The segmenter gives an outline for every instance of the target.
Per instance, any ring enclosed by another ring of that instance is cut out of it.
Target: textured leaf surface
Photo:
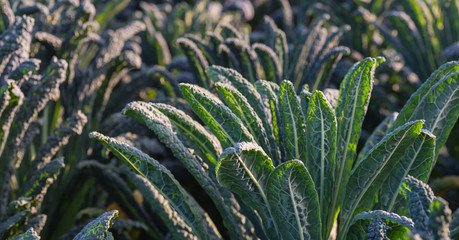
[[[197,47],[195,43],[188,39],[184,38],[178,38],[177,43],[183,51],[185,54],[193,69],[193,72],[195,77],[205,88],[209,89],[210,85],[210,83],[207,78],[205,74],[205,70],[208,66],[208,63],[206,59],[199,48]]]
[[[432,238],[432,234],[429,225],[430,205],[435,197],[433,192],[428,185],[419,180],[414,178],[408,175],[404,180],[403,190],[405,193],[409,209],[409,213],[411,218],[415,224],[415,228],[414,231],[424,237]]]
[[[267,187],[267,198],[272,211],[272,214],[279,227],[279,232],[282,239],[321,239],[321,230],[320,207],[318,196],[314,186],[314,182],[302,162],[295,160],[283,163],[275,168],[269,177]]]
[[[233,146],[238,142],[247,141],[254,141],[252,136],[239,118],[226,106],[216,97],[206,90],[197,86],[188,84],[181,84],[180,87],[183,95],[194,111],[200,118],[211,130],[221,143],[223,148]]]
[[[276,156],[271,156],[274,163],[277,165],[280,163],[280,153],[278,149],[279,143],[279,135],[278,122],[277,118],[280,116],[278,103],[279,103],[278,95],[279,87],[277,84],[273,83],[263,80],[258,80],[255,86],[260,93],[266,103],[270,117],[267,123],[272,126],[272,135],[269,136],[271,145],[271,151]]]
[[[261,65],[263,69],[265,78],[268,81],[279,83],[281,82],[282,78],[283,71],[282,66],[276,54],[272,49],[265,45],[260,43],[255,43],[257,44],[253,44],[252,48],[256,53],[261,62]]]
[[[398,113],[392,113],[383,120],[375,129],[368,138],[363,148],[361,149],[357,158],[357,162],[359,162],[368,152],[370,150],[387,134],[389,129],[392,125],[398,115]]]
[[[40,169],[35,172],[28,181],[24,185],[25,192],[23,194],[24,197],[32,197],[35,201],[39,202],[37,205],[41,203],[48,188],[54,181],[59,173],[60,170],[65,167],[64,161],[63,157],[61,157],[49,162],[44,166]]]
[[[374,197],[377,192],[386,178],[393,169],[393,167],[405,154],[406,148],[410,146],[417,136],[419,137],[423,122],[421,121],[417,121],[407,123],[390,134],[386,135],[365,157],[362,161],[358,162],[350,175],[345,187],[344,196],[353,196],[351,197],[344,197],[341,205],[340,220],[340,233],[347,233],[350,222],[355,215],[361,212],[369,210],[371,208]]]
[[[437,196],[430,205],[429,227],[430,227],[433,235],[433,239],[447,239],[450,237],[450,233],[449,229],[451,221],[451,210],[448,205],[447,201]]]
[[[29,228],[26,232],[17,236],[11,239],[14,240],[39,240],[40,238],[36,231],[32,228]]]
[[[0,126],[1,124],[0,133],[0,155],[3,151],[9,134],[10,128],[14,118],[18,110],[23,103],[24,99],[24,95],[21,91],[19,87],[12,81],[6,81],[4,85],[1,88],[1,106]]]
[[[149,235],[153,238],[163,238],[164,236],[159,229],[157,225],[153,222],[151,217],[147,212],[140,202],[136,201],[135,190],[128,186],[128,182],[123,178],[118,170],[118,166],[109,165],[103,164],[96,160],[85,160],[78,163],[77,168],[96,177],[106,191],[122,197],[116,201],[126,214],[133,219],[137,219],[141,221],[143,225],[149,233],[154,232]],[[129,172],[136,175],[126,166],[121,166],[121,172]],[[131,221],[138,222],[134,220],[126,220]],[[118,218],[117,222],[119,222]]]
[[[459,235],[459,210],[457,210],[453,213],[452,218],[452,220],[450,226],[450,236],[454,239],[458,237]]]
[[[201,151],[207,159],[210,164],[216,165],[218,157],[222,151],[220,144],[216,138],[212,134],[208,133],[204,127],[185,113],[182,111],[172,106],[166,104],[156,103],[152,103],[152,105],[159,110],[171,120],[184,134],[187,139],[195,144]]]
[[[395,213],[388,212],[381,210],[377,210],[373,211],[363,212],[356,215],[353,219],[351,225],[357,221],[359,220],[368,219],[373,219],[377,218],[382,219],[386,219],[404,226],[412,230],[414,229],[414,222],[409,218],[404,216],[400,216]]]
[[[3,236],[6,232],[7,234],[8,230],[16,225],[17,225],[21,224],[21,220],[22,222],[26,217],[26,216],[30,214],[30,210],[25,210],[18,212],[13,215],[8,217],[5,220],[4,218],[0,224],[0,236]]]
[[[197,240],[198,238],[193,230],[186,222],[183,216],[179,214],[171,203],[159,192],[157,188],[152,185],[145,177],[136,174],[130,171],[127,175],[129,179],[133,182],[136,187],[142,194],[145,200],[156,213],[160,216],[161,220],[165,223],[171,234],[174,238],[179,239],[190,239]]]
[[[244,96],[260,118],[262,122],[270,143],[270,149],[265,149],[270,155],[274,161],[278,161],[280,158],[280,154],[277,149],[278,149],[276,141],[275,134],[273,128],[273,121],[271,120],[270,111],[264,104],[261,94],[256,90],[255,86],[246,79],[240,74],[236,71],[232,69],[217,66],[213,66],[206,69],[206,72],[213,81],[216,82],[226,80],[230,81],[233,86]]]
[[[192,155],[189,151],[172,131],[172,124],[167,117],[154,107],[149,104],[142,102],[132,102],[123,109],[123,114],[127,115],[139,121],[144,124],[157,135],[159,140],[168,148],[172,151],[172,153],[187,169],[214,202],[221,215],[226,217],[223,219],[225,226],[234,230],[228,234],[234,238],[246,238],[250,236],[251,223],[246,221],[245,217],[238,212],[239,206],[235,198],[227,189],[220,186],[213,177],[216,174],[210,173],[207,165],[200,159]]]
[[[90,135],[99,141],[108,148],[126,165],[136,172],[138,174],[149,180],[163,197],[170,202],[171,207],[182,217],[186,224],[190,226],[194,230],[197,235],[207,236],[211,238],[216,238],[218,234],[216,234],[216,229],[214,229],[213,223],[208,221],[205,217],[204,211],[192,197],[185,190],[175,178],[170,171],[157,161],[135,148],[109,137],[104,136],[98,133],[94,132]]]
[[[367,58],[362,61],[354,65],[348,72],[341,84],[339,99],[336,108],[336,114],[338,126],[337,135],[337,144],[336,159],[339,171],[337,181],[345,181],[350,171],[354,161],[357,144],[359,138],[364,117],[368,106],[373,84],[374,73],[376,66],[384,60],[380,58]]]
[[[459,117],[459,62],[450,62],[443,65],[432,74],[429,78],[410,98],[401,111],[398,117],[391,128],[391,130],[401,125],[405,122],[421,119],[425,119],[424,129],[433,133],[436,137],[436,157],[441,148],[445,143],[450,132]]]
[[[414,138],[412,144],[405,149],[405,156],[402,157],[394,164],[393,169],[388,175],[380,190],[378,201],[378,208],[393,212],[395,206],[400,187],[401,187],[406,176],[414,174],[416,178],[421,178],[427,180],[433,166],[434,161],[435,141],[435,136],[423,130],[422,130],[419,137]]]
[[[285,33],[277,27],[273,20],[268,16],[264,16],[265,25],[264,23],[265,43],[274,50],[279,60],[279,62],[282,67],[282,72],[285,74],[288,70],[288,59],[289,61],[288,49],[287,38]]]
[[[222,43],[227,46],[230,50],[236,57],[238,61],[241,68],[241,74],[248,80],[252,83],[255,83],[260,77],[259,68],[259,64],[256,53],[246,44],[243,40],[235,38],[228,38]]]
[[[60,125],[56,128],[53,131],[48,137],[45,143],[41,146],[35,159],[33,165],[34,169],[36,170],[47,164],[58,151],[63,146],[67,144],[70,137],[76,134],[78,135],[82,133],[83,128],[87,121],[87,117],[81,111],[77,111],[77,112],[68,118]]]
[[[270,149],[270,148],[266,132],[264,128],[261,120],[257,114],[244,96],[228,82],[223,82],[221,81],[216,84],[216,87],[222,98],[226,104],[232,111],[243,123],[254,138],[255,142],[259,145],[264,149]]]
[[[375,69],[379,62],[384,60],[380,58],[367,58],[356,64],[348,71],[341,84],[338,102],[335,111],[337,122],[336,160],[336,182],[338,183],[335,187],[331,207],[332,211],[337,211],[342,195],[344,189],[344,185],[348,178],[355,158],[357,145],[361,130],[362,124],[369,102],[373,84],[373,77]],[[330,214],[329,222],[334,222],[334,218],[335,214]]]
[[[387,230],[389,230],[390,229],[385,221],[379,218],[374,218],[376,219],[371,220],[368,227],[367,240],[389,240],[389,238],[387,236]]]
[[[266,196],[266,186],[269,175],[274,168],[270,159],[259,146],[252,143],[243,142],[226,149],[220,157],[216,168],[217,178],[218,182],[240,196],[244,203],[256,210],[262,219],[264,227],[270,238],[277,238],[277,230],[270,211]]]
[[[111,226],[114,218],[118,217],[118,210],[112,210],[114,211],[107,212],[103,214],[94,220],[89,223],[75,236],[74,240],[91,240],[95,239],[106,240],[113,239],[112,234],[108,230]]]
[[[318,34],[322,28],[321,27],[325,21],[331,17],[327,14],[324,14],[315,20],[313,24],[312,23],[307,32],[303,34],[300,38],[296,40],[295,45],[292,52],[292,55],[290,55],[288,72],[287,79],[291,79],[295,84],[298,88],[300,81],[303,75],[303,69],[308,66],[307,58],[309,54],[313,49],[311,47]]]
[[[333,189],[335,181],[335,154],[336,132],[337,125],[335,116],[331,107],[320,90],[316,91],[312,96],[309,102],[309,105],[306,116],[306,131],[305,135],[306,147],[306,160],[305,164],[310,173],[316,188],[319,197],[320,211],[322,217],[322,221],[325,226],[329,213],[329,209],[332,199]],[[333,226],[328,226],[327,230]]]
[[[284,162],[288,160],[296,159],[306,162],[305,143],[305,132],[304,125],[305,121],[299,100],[292,83],[288,81],[283,81],[280,88],[279,95],[279,115],[278,122],[280,143],[280,147],[283,153],[282,160]]]

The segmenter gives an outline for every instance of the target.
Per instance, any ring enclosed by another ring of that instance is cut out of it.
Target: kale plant
[[[381,210],[396,218],[400,215],[418,219],[413,213],[405,210],[411,198],[399,193],[409,175],[424,181],[428,179],[439,152],[459,115],[457,97],[459,62],[447,63],[434,72],[425,83],[410,99],[400,113],[391,115],[377,128],[357,156],[356,147],[371,93],[375,68],[381,62],[381,58],[367,58],[351,68],[342,82],[339,93],[328,90],[326,95],[320,91],[309,92],[306,86],[299,95],[290,81],[282,81],[280,86],[273,82],[260,80],[253,84],[235,70],[214,66],[206,68],[206,74],[215,86],[220,99],[202,87],[190,84],[180,84],[180,90],[194,112],[213,134],[179,109],[161,103],[133,102],[126,106],[123,113],[143,123],[154,132],[165,146],[171,149],[174,156],[181,161],[215,203],[232,238],[293,239],[327,239],[337,223],[337,238],[344,239],[357,231],[352,227],[358,215],[366,211]],[[181,188],[169,173],[154,159],[121,141],[96,133],[91,133],[91,137],[96,138],[137,174],[131,180],[147,198],[151,207],[161,212],[160,217],[166,224],[173,237],[178,239],[187,236],[218,238],[219,234],[208,217],[197,212],[187,213],[196,204],[181,190],[165,190]],[[372,229],[389,229],[378,222],[371,223]],[[391,233],[401,236],[408,231],[395,231]],[[239,197],[226,192],[226,187]],[[253,231],[246,225],[241,224],[253,224]],[[177,199],[177,192],[185,195]],[[229,209],[241,209],[240,213]],[[173,188],[164,188],[172,184]],[[385,218],[379,215],[373,218]]]
[[[140,58],[137,43],[130,40],[133,36],[144,29],[144,25],[137,21],[114,31],[108,30],[102,32],[96,20],[97,16],[94,5],[88,1],[49,1],[44,4],[34,1],[14,1],[16,2],[1,1],[2,19],[0,42],[1,54],[0,76],[1,88],[1,99],[0,185],[2,189],[0,200],[0,218],[2,225],[1,235],[5,238],[15,236],[33,227],[35,233],[46,238],[55,238],[71,228],[76,220],[75,216],[86,203],[84,201],[94,180],[82,178],[76,167],[77,161],[86,157],[89,145],[84,139],[70,137],[83,133],[85,137],[88,131],[85,125],[88,121],[91,128],[97,130],[112,91],[119,81],[131,70],[140,67]],[[74,183],[84,179],[82,184],[90,187],[78,188]],[[48,187],[54,182],[53,188]]]
[[[87,120],[85,115],[78,111],[55,128],[42,145],[36,146],[33,142],[34,136],[40,133],[41,123],[37,116],[45,107],[48,102],[59,99],[59,87],[64,81],[67,68],[67,62],[61,59],[54,58],[46,70],[40,73],[39,68],[40,60],[29,58],[34,21],[31,17],[15,17],[0,38],[1,55],[2,63],[0,69],[1,116],[0,169],[1,174],[0,183],[1,188],[0,205],[0,218],[2,222],[0,229],[0,237],[11,237],[31,229],[38,235],[46,222],[47,217],[41,210],[41,205],[48,188],[55,180],[61,169],[65,166],[63,158],[53,158],[57,152],[63,145],[67,144],[70,137],[75,134],[80,134]],[[33,161],[26,155],[26,148],[35,147],[37,153]]]
[[[179,57],[173,58],[166,68],[157,65],[145,72],[151,75],[158,74],[170,81],[174,87],[179,82],[194,83],[209,89],[213,89],[213,83],[205,73],[205,69],[212,65],[219,65],[232,68],[240,72],[245,78],[254,84],[259,78],[279,84],[284,79],[291,79],[297,89],[301,89],[304,84],[310,84],[314,90],[330,85],[331,78],[337,63],[344,55],[349,53],[349,49],[338,45],[340,36],[350,28],[346,25],[340,28],[327,28],[322,26],[330,16],[324,15],[316,19],[307,30],[296,35],[296,40],[289,43],[285,32],[278,28],[272,19],[266,15],[262,30],[254,32],[248,36],[231,25],[223,24],[213,32],[206,32],[204,39],[197,35],[187,34],[177,39],[177,44],[186,56],[186,60]],[[175,95],[181,95],[177,87]],[[178,75],[173,73],[179,71]]]

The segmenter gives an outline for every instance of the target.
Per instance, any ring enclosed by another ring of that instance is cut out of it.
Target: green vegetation
[[[459,185],[459,94],[458,7],[455,1],[336,1],[332,0],[300,1],[161,1],[89,0],[18,1],[0,0],[0,239],[421,239],[455,239],[459,237],[459,213],[457,200]]]

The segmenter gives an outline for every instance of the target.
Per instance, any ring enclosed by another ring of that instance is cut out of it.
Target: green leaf
[[[369,103],[373,82],[374,72],[377,65],[385,59],[382,58],[367,58],[356,64],[348,71],[341,84],[338,102],[335,111],[337,122],[336,163],[336,184],[332,198],[331,211],[337,212],[344,188],[344,185],[349,175],[354,162],[358,140],[360,134],[363,121]],[[334,218],[337,214],[330,214],[329,217]],[[330,222],[334,222],[331,218]]]
[[[306,162],[305,143],[306,145],[304,134],[305,134],[304,125],[305,121],[299,100],[292,83],[288,81],[283,81],[280,88],[279,97],[279,116],[278,120],[279,134],[281,152],[283,153],[282,160],[284,162],[288,160],[296,159]]]
[[[114,239],[112,235],[108,230],[111,226],[114,218],[118,217],[118,210],[113,210],[103,214],[94,220],[89,223],[75,236],[74,240],[92,240],[94,239],[107,240]]]
[[[29,228],[26,232],[17,236],[11,239],[14,240],[39,240],[40,238],[36,231],[32,228]]]
[[[378,64],[385,60],[382,58],[367,58],[362,61],[354,65],[348,72],[341,84],[339,98],[336,108],[336,114],[338,126],[336,160],[339,171],[337,180],[341,182],[346,180],[349,173],[354,162],[355,154],[358,140],[361,130],[362,123],[365,116],[371,94],[373,84],[374,72]]]
[[[170,234],[176,239],[198,239],[198,237],[191,227],[186,222],[183,215],[180,215],[176,210],[174,206],[162,195],[158,189],[150,183],[150,181],[141,175],[136,174],[132,172],[128,172],[127,176],[129,179],[142,194],[146,202],[148,203],[155,213],[157,213],[161,219],[165,224],[169,230]]]
[[[373,204],[374,197],[393,169],[395,164],[405,155],[407,149],[417,137],[421,137],[420,134],[423,122],[421,121],[417,121],[407,123],[384,137],[362,160],[356,164],[349,177],[344,190],[341,207],[339,233],[346,234],[350,226],[350,222],[355,215],[361,212],[369,210]]]
[[[388,116],[379,124],[368,138],[363,148],[361,149],[357,158],[357,162],[361,161],[363,158],[368,152],[370,150],[387,134],[389,129],[392,125],[398,115],[398,113],[393,113]]]
[[[282,80],[283,71],[282,66],[276,54],[272,49],[265,45],[260,43],[256,43],[252,45],[253,50],[254,50],[261,62],[261,65],[263,69],[264,73],[264,79],[271,82],[280,83]]]
[[[405,122],[421,119],[425,120],[424,128],[436,136],[436,146],[435,159],[438,155],[440,150],[445,143],[454,125],[459,117],[459,61],[455,62],[450,62],[443,65],[432,74],[429,78],[410,98],[401,111],[398,117],[391,128],[391,130],[401,125]]]
[[[156,239],[162,239],[164,236],[157,226],[157,223],[152,221],[151,217],[141,205],[143,202],[136,201],[135,190],[128,186],[128,182],[123,178],[118,170],[119,166],[103,164],[97,160],[85,160],[79,162],[77,166],[78,170],[82,171],[96,177],[103,187],[105,191],[109,192],[120,197],[116,202],[130,218],[138,220],[144,224],[145,229],[149,237]],[[137,174],[132,172],[125,166],[121,168],[132,173],[133,174]],[[167,200],[162,202],[167,203]],[[133,220],[126,220],[131,221]]]
[[[252,83],[255,83],[259,78],[260,80],[259,64],[256,53],[250,48],[250,46],[240,39],[234,38],[228,38],[224,40],[223,44],[227,46],[237,59],[239,64],[241,68],[241,74],[248,80]]]
[[[205,216],[204,211],[194,199],[180,184],[175,178],[170,171],[157,161],[146,154],[135,148],[109,137],[103,135],[93,131],[89,136],[96,139],[99,141],[118,157],[125,165],[129,167],[138,174],[149,180],[163,197],[170,202],[171,207],[182,217],[186,224],[192,228],[194,233],[200,236],[205,236],[213,238],[218,238],[219,236],[218,232],[212,222],[204,217]]]
[[[1,96],[0,103],[0,126],[1,124],[0,133],[0,156],[3,151],[9,135],[11,125],[16,114],[20,107],[23,103],[24,99],[24,95],[20,89],[14,81],[6,81],[4,85],[0,89]],[[6,164],[5,162],[1,164]]]
[[[195,78],[207,89],[209,89],[211,85],[205,74],[205,70],[209,65],[206,59],[201,51],[194,42],[186,38],[179,38],[176,42],[180,47],[185,54],[189,62],[192,67]]]
[[[253,108],[261,120],[264,128],[267,134],[270,144],[269,153],[274,162],[278,162],[280,158],[280,153],[278,150],[277,144],[273,128],[274,121],[270,115],[270,109],[266,107],[260,93],[256,90],[254,85],[252,84],[236,71],[232,69],[216,66],[212,66],[205,70],[209,77],[215,82],[223,80],[228,80],[242,95],[246,97],[248,102]]]
[[[223,38],[223,39],[232,38],[242,39],[240,40],[244,39],[243,38],[242,34],[233,26],[230,24],[229,24],[226,23],[221,25],[221,29],[220,34]]]
[[[170,121],[176,125],[179,130],[183,132],[184,137],[189,141],[194,143],[198,147],[211,165],[216,165],[218,157],[222,152],[222,149],[219,142],[216,137],[209,133],[201,124],[194,120],[184,112],[172,106],[166,104],[156,103],[146,103],[151,105],[156,108],[169,118]]]
[[[459,235],[459,210],[457,210],[453,213],[452,218],[452,220],[450,226],[450,237],[454,239],[456,239]]]
[[[449,239],[449,228],[451,221],[451,210],[448,206],[448,202],[440,197],[436,197],[432,202],[430,206],[429,226],[433,234],[433,239]]]
[[[109,23],[112,18],[113,18],[127,6],[130,2],[129,0],[117,0],[113,1],[107,2],[100,12],[99,11],[96,17],[95,15],[95,21],[97,21],[101,27],[101,29],[105,29],[105,28]]]
[[[368,227],[367,240],[389,240],[388,236],[387,235],[387,231],[391,229],[384,220],[379,218],[374,218],[376,219],[371,220]]]
[[[309,102],[308,111],[306,117],[306,131],[305,135],[306,149],[306,160],[305,164],[314,182],[318,195],[320,207],[320,213],[322,217],[323,228],[322,237],[326,238],[328,230],[332,228],[333,222],[327,223],[329,212],[329,207],[331,203],[335,180],[335,171],[336,167],[335,158],[336,131],[337,127],[336,118],[330,105],[325,98],[322,92],[316,91],[312,96]],[[328,227],[326,224],[330,224]]]
[[[304,68],[308,66],[309,62],[306,61],[310,52],[316,50],[311,47],[313,43],[322,28],[321,27],[326,20],[330,19],[330,16],[328,14],[324,14],[314,21],[314,23],[309,27],[307,32],[302,35],[295,43],[292,53],[294,54],[290,56],[289,63],[290,63],[287,74],[287,79],[291,79],[295,84],[296,87],[300,87],[299,84],[302,77]]]
[[[413,141],[412,145],[407,148],[406,151],[405,156],[399,159],[399,161],[395,163],[392,171],[388,175],[386,180],[381,188],[379,196],[379,207],[389,211],[393,211],[400,188],[403,184],[404,178],[410,175],[416,178],[420,178],[427,180],[433,167],[435,146],[435,136],[424,130],[422,130],[419,137],[416,137]]]
[[[272,49],[273,49],[277,56],[280,64],[282,68],[282,73],[286,74],[288,70],[288,59],[289,61],[288,52],[288,47],[286,34],[275,25],[274,21],[268,16],[264,16],[265,25],[264,23],[265,43]]]
[[[304,85],[299,97],[300,97],[300,102],[303,114],[304,114],[305,118],[306,119],[307,119],[309,103],[311,98],[313,94],[309,91],[309,88],[307,84]]]
[[[280,153],[278,148],[279,144],[278,121],[277,119],[280,115],[278,102],[279,104],[278,96],[279,88],[280,88],[277,84],[263,80],[257,81],[255,86],[257,90],[261,95],[267,102],[268,112],[271,119],[267,120],[266,124],[273,126],[267,128],[273,133],[269,135],[271,146],[271,152],[275,152],[275,156],[271,156],[274,163],[277,166],[280,162]]]
[[[399,34],[397,37],[399,41],[403,44],[404,50],[409,52],[407,63],[410,66],[419,65],[415,69],[420,72],[424,76],[432,71],[431,66],[428,61],[426,44],[425,46],[421,35],[411,17],[403,11],[390,11],[387,15],[387,17],[390,21],[392,28],[399,32],[402,32],[406,34]]]
[[[271,238],[277,238],[277,228],[270,210],[266,194],[266,188],[269,175],[274,168],[271,160],[260,147],[252,143],[242,142],[234,146],[226,149],[220,157],[216,169],[217,179],[220,184],[228,188],[233,192],[239,195],[244,203],[256,210],[260,216],[267,235]]]
[[[254,141],[252,136],[239,118],[226,106],[216,97],[206,90],[197,86],[189,84],[180,84],[180,88],[184,97],[198,116],[210,129],[221,143],[222,147],[226,148],[234,145],[238,142],[247,141]]]
[[[4,234],[8,232],[8,230],[16,225],[20,225],[23,220],[29,215],[30,215],[30,209],[25,209],[27,210],[20,211],[11,216],[7,217],[8,218],[3,218],[1,223],[0,224],[0,237],[3,237]]]
[[[213,32],[206,32],[206,37],[208,38],[209,42],[209,44],[212,48],[214,52],[218,52],[218,48],[221,43],[223,42],[223,38],[220,35]]]
[[[52,132],[47,138],[45,143],[40,147],[36,156],[34,160],[33,165],[29,170],[29,172],[35,171],[42,167],[50,161],[54,155],[58,152],[61,147],[65,145],[69,142],[69,138],[74,135],[80,135],[87,121],[87,117],[79,110],[68,118],[62,123],[52,131]]]
[[[407,204],[409,208],[409,214],[411,218],[415,224],[414,227],[415,227],[414,232],[419,234],[424,237],[432,238],[432,233],[429,226],[430,205],[435,197],[433,192],[429,186],[418,179],[408,176],[404,180],[404,184],[402,190],[407,200]]]
[[[190,34],[185,34],[184,37],[190,40],[196,44],[196,45],[200,50],[203,55],[206,59],[208,63],[208,65],[212,65],[217,63],[217,57],[215,54],[215,53],[208,44],[196,35]]]
[[[21,190],[24,188],[23,197],[33,197],[34,205],[38,208],[41,203],[48,188],[56,179],[61,169],[65,167],[63,156],[48,163],[41,168],[37,170],[25,184]]]
[[[329,83],[336,68],[337,64],[341,59],[343,55],[348,55],[351,51],[348,47],[338,46],[332,49],[324,54],[319,60],[318,56],[313,60],[314,62],[312,66],[307,70],[309,71],[304,78],[310,82],[312,86],[311,88],[312,90],[316,89],[320,89],[322,87],[328,87]]]
[[[139,121],[144,124],[155,133],[159,140],[161,142],[172,151],[173,156],[180,161],[214,202],[221,215],[226,217],[222,220],[227,228],[234,230],[229,233],[232,238],[245,238],[250,236],[250,231],[246,230],[252,227],[251,223],[247,221],[243,215],[238,212],[239,206],[236,200],[227,188],[222,187],[216,182],[215,173],[211,173],[209,168],[201,159],[194,157],[178,138],[173,131],[172,124],[168,118],[157,109],[151,105],[141,102],[132,102],[123,109],[123,114],[127,115]]]
[[[227,81],[221,81],[216,84],[217,90],[226,104],[232,111],[243,123],[254,138],[255,142],[259,145],[264,149],[269,150],[270,148],[266,132],[264,128],[261,120],[257,114],[244,96]]]
[[[267,187],[267,197],[274,219],[280,227],[279,232],[282,239],[322,239],[321,232],[320,206],[318,196],[314,186],[314,183],[303,163],[297,160],[293,160],[283,163],[275,168],[269,177]]]
[[[415,226],[414,222],[409,218],[404,216],[400,216],[395,213],[383,211],[384,210],[377,210],[373,211],[369,211],[360,213],[355,216],[352,221],[351,225],[360,220],[369,219],[376,219],[376,218],[389,220],[393,222],[395,222],[406,227],[411,230],[413,230]]]

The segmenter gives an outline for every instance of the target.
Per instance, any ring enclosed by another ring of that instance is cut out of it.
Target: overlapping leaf
[[[329,207],[332,201],[332,197],[335,181],[335,168],[336,170],[335,155],[336,131],[337,125],[335,116],[333,110],[320,91],[316,91],[310,99],[306,117],[306,130],[305,134],[306,150],[306,160],[305,164],[314,182],[318,195],[320,207],[320,213],[322,217],[322,223],[325,225],[329,215]],[[322,236],[327,237],[324,229]]]
[[[266,189],[269,175],[274,168],[271,160],[260,147],[252,143],[242,142],[234,146],[226,149],[220,157],[216,168],[217,178],[218,182],[240,196],[244,203],[256,210],[261,217],[265,230],[270,238],[277,239],[278,230],[271,213],[266,195]]]
[[[397,162],[405,156],[407,148],[411,146],[413,142],[418,138],[422,138],[420,134],[423,122],[421,121],[409,122],[398,128],[383,138],[355,167],[352,171],[347,182],[343,196],[354,196],[352,197],[344,197],[342,201],[340,215],[340,233],[346,233],[350,225],[350,222],[355,215],[361,212],[369,210],[372,206],[375,195],[392,171]]]
[[[284,163],[276,167],[270,175],[267,184],[267,199],[272,212],[274,219],[279,227],[279,233],[282,239],[289,239],[293,240],[298,239],[322,239],[321,234],[320,204],[317,193],[315,189],[313,180],[302,162],[297,160],[293,160]]]

